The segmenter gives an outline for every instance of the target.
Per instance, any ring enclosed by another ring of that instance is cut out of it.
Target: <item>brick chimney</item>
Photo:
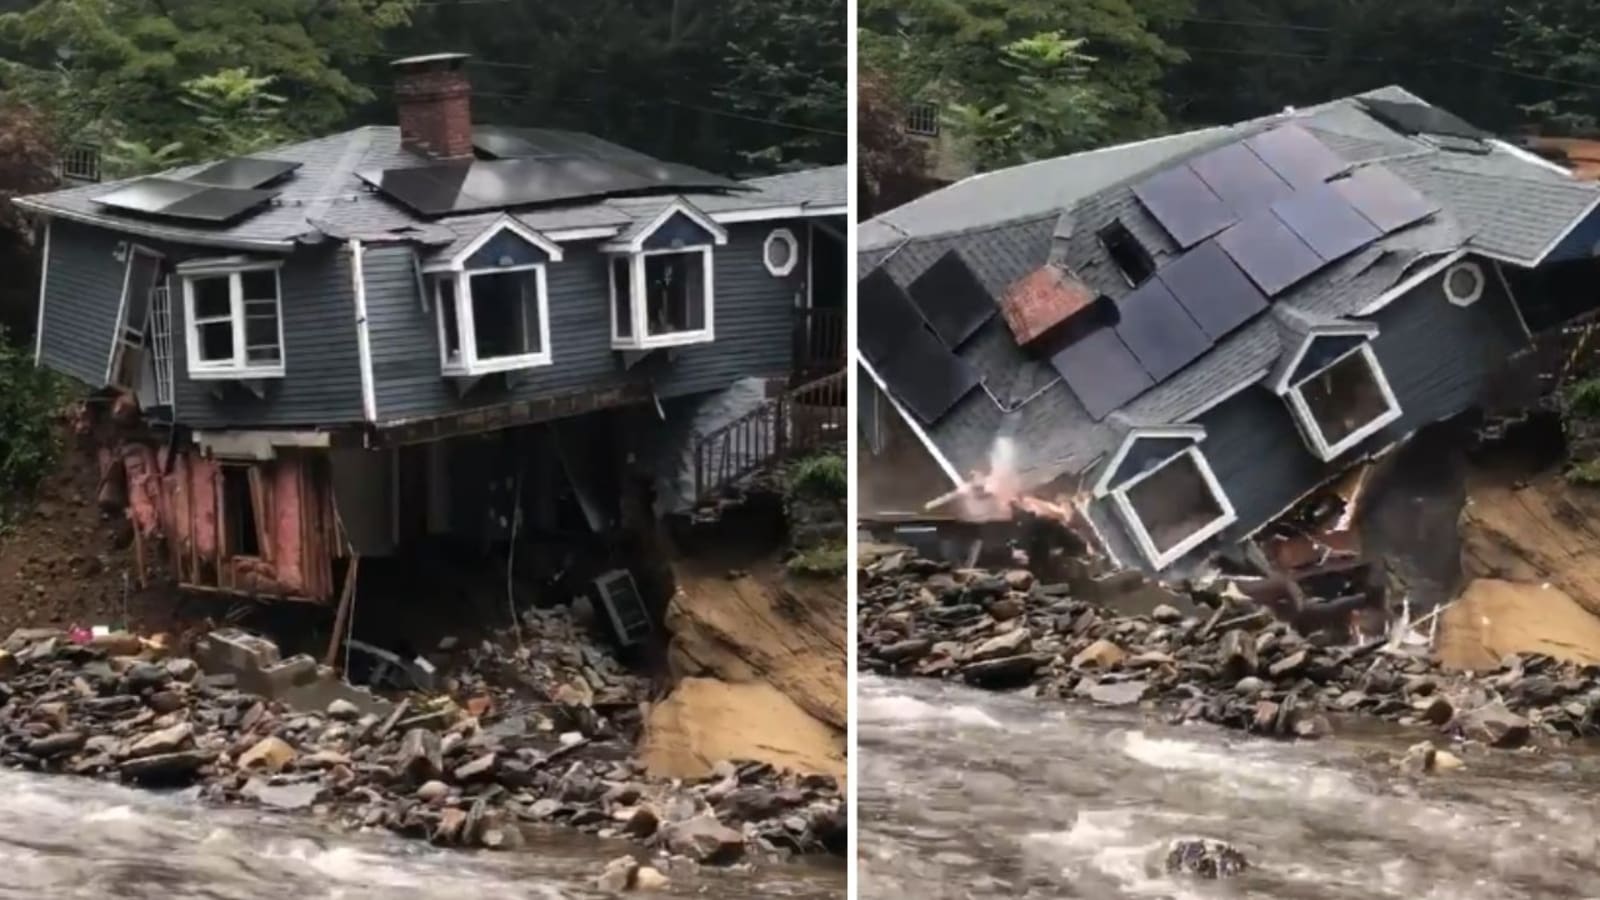
[[[464,159],[473,157],[470,80],[462,67],[469,56],[463,53],[441,53],[398,60],[392,63],[395,72],[395,96],[403,148],[441,160]]]

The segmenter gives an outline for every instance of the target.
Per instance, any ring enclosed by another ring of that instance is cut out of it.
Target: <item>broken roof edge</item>
[[[885,381],[865,357],[857,353],[856,362],[878,389],[890,403],[895,412],[919,440],[937,465],[950,480],[953,486],[958,488],[966,482],[943,452],[920,424],[908,413]]]
[[[48,218],[58,218],[82,224],[149,238],[182,244],[267,252],[290,252],[300,243],[319,243],[324,235],[314,227],[294,237],[277,240],[248,239],[219,235],[200,234],[190,229],[173,229],[120,217],[112,217],[54,206],[37,201],[34,196],[12,198],[11,203],[30,213]]]
[[[1094,498],[1103,498],[1111,492],[1113,479],[1135,444],[1140,440],[1165,438],[1186,439],[1199,443],[1205,439],[1206,432],[1203,426],[1184,423],[1167,425],[1132,425],[1123,436],[1117,448],[1104,464],[1092,489]]]

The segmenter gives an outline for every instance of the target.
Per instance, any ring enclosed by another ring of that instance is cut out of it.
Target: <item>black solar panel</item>
[[[445,162],[424,166],[359,173],[364,180],[420,214],[429,216],[548,203],[662,189],[685,190],[739,188],[737,182],[690,167],[655,162],[643,166],[627,161],[562,157],[530,159],[509,159]]]
[[[1119,322],[1115,328],[1116,333],[1155,382],[1161,382],[1207,351],[1212,343],[1160,279],[1151,279],[1118,302]]]
[[[907,332],[924,328],[923,320],[908,296],[886,272],[878,268],[860,281],[857,296],[858,347],[862,355],[877,366],[889,360]]]
[[[1200,244],[1164,266],[1157,275],[1207,336],[1214,342],[1267,309],[1268,299],[1213,239]]]
[[[1051,363],[1094,420],[1101,420],[1154,385],[1153,380],[1113,329],[1103,328],[1089,334],[1053,356]]]
[[[1282,178],[1297,188],[1326,181],[1345,168],[1345,162],[1306,130],[1295,125],[1282,125],[1245,140],[1246,145]]]
[[[245,189],[258,188],[278,180],[300,168],[303,163],[247,157],[239,157],[217,163],[183,180],[220,187]]]
[[[1237,216],[1188,166],[1177,166],[1150,177],[1134,188],[1135,195],[1179,245],[1186,248],[1217,233],[1237,220]]]
[[[951,250],[932,265],[908,287],[911,298],[935,332],[951,349],[957,349],[997,312],[994,299],[956,250]]]
[[[1274,296],[1323,266],[1323,260],[1302,240],[1269,210],[1263,210],[1220,234],[1217,243],[1268,297]]]
[[[1347,178],[1338,179],[1330,183],[1339,194],[1367,219],[1386,234],[1420,220],[1437,211],[1440,207],[1428,199],[1395,174],[1380,166],[1369,166],[1357,170]]]
[[[1405,133],[1455,136],[1465,138],[1485,138],[1489,133],[1444,110],[1424,104],[1371,99],[1363,99],[1362,103],[1371,114],[1380,121]]]
[[[151,177],[141,179],[110,193],[94,198],[96,203],[121,210],[163,217],[214,223],[227,223],[271,201],[277,192],[223,188],[166,178]]]
[[[1189,165],[1212,190],[1239,215],[1247,215],[1292,192],[1293,188],[1243,143],[1235,143],[1212,150],[1190,161]]]
[[[1333,261],[1381,237],[1381,231],[1352,207],[1332,185],[1322,184],[1306,187],[1272,205],[1273,212],[1325,261]]]
[[[978,384],[978,377],[971,365],[948,349],[926,327],[919,325],[901,333],[893,356],[879,368],[879,373],[898,399],[924,423],[934,424]]]
[[[524,128],[488,125],[480,125],[473,128],[473,143],[475,148],[489,156],[500,158],[576,157],[609,160],[654,161],[652,157],[631,149],[584,133],[553,129]]]

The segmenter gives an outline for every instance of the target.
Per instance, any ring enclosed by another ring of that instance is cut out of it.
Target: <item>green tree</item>
[[[731,110],[754,120],[766,119],[784,123],[772,126],[769,145],[746,153],[749,158],[774,167],[797,162],[843,162],[848,120],[847,91],[848,81],[847,14],[844,0],[734,0],[723,22],[728,49],[727,57],[731,78],[713,92]]]
[[[951,103],[945,120],[967,155],[980,169],[1000,168],[1094,146],[1106,133],[1105,113],[1109,105],[1101,88],[1089,81],[1090,66],[1096,61],[1080,52],[1084,40],[1068,40],[1058,33],[1052,32],[1012,42],[1001,49],[1000,66],[1005,75],[988,85],[992,92],[967,103]]]
[[[1519,104],[1520,110],[1552,131],[1568,134],[1591,135],[1596,133],[1600,114],[1600,19],[1592,3],[1581,0],[1535,0],[1512,5],[1507,11],[1506,42],[1500,54],[1515,69],[1541,85],[1543,96]]]
[[[285,134],[317,134],[344,125],[349,106],[372,98],[371,89],[346,75],[366,58],[382,51],[382,35],[407,23],[418,0],[42,0],[25,11],[0,15],[0,57],[8,60],[0,74],[7,88],[51,112],[63,133],[131,141],[155,148],[185,139],[194,87],[206,78],[227,78],[225,71],[247,65],[257,78],[270,78],[286,100],[282,121]]]

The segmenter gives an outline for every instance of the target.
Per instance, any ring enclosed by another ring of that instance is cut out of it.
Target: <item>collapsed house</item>
[[[372,126],[155,175],[25,197],[16,202],[43,222],[37,361],[138,409],[106,463],[125,477],[130,511],[142,539],[164,539],[177,580],[189,589],[322,602],[335,597],[353,558],[406,556],[421,542],[443,538],[488,544],[544,533],[611,531],[629,524],[628,485],[650,483],[659,513],[682,512],[747,470],[829,434],[815,426],[798,435],[762,410],[793,408],[796,391],[842,415],[844,347],[846,174],[840,166],[739,181],[651,157],[583,133],[474,124],[464,54],[443,54],[395,62],[398,126]],[[760,420],[763,442],[730,448],[728,426]]]
[[[1015,477],[1027,492],[1069,498],[1077,526],[1117,564],[1176,577],[1256,533],[1356,464],[1398,444],[1423,426],[1475,410],[1531,336],[1592,308],[1600,189],[1393,86],[1302,110],[1024,165],[970,178],[864,223],[859,237],[860,510],[869,527],[891,531],[910,522],[926,529],[945,493],[984,469],[998,438],[1012,450]]]

